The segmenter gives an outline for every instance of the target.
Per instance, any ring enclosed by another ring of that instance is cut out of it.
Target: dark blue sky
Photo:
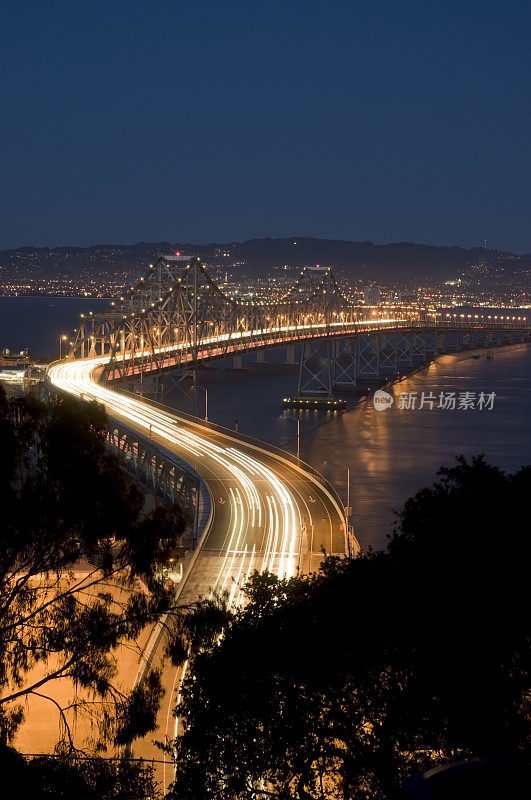
[[[255,0],[216,2],[84,0],[3,0],[0,7],[1,157],[0,247],[128,242],[141,240],[228,241],[260,236],[305,235],[474,246],[488,239],[489,246],[531,252],[530,87],[531,16],[527,1],[425,0],[326,0]]]

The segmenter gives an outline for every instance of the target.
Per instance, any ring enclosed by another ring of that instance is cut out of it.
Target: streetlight
[[[59,351],[60,361],[62,358],[62,342],[67,340],[67,335],[63,335],[65,334],[59,336]]]
[[[300,460],[300,422],[299,418],[291,416],[292,415],[288,415],[284,418],[289,419],[290,419],[296,422],[297,424],[297,460],[301,461]]]
[[[194,390],[197,389],[201,389],[206,392],[205,393],[205,422],[208,422],[208,390],[204,387],[197,384],[194,384]]]
[[[350,467],[344,464],[339,462],[335,462],[325,461],[324,464],[330,464],[338,466],[343,468],[347,470],[347,503],[345,509],[345,535],[347,546],[348,551],[350,556],[350,545],[349,534],[350,528],[349,524],[350,508]]]

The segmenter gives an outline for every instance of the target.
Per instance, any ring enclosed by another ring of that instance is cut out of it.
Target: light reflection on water
[[[439,466],[454,463],[455,456],[462,454],[468,457],[483,452],[489,461],[511,472],[531,462],[531,423],[529,414],[531,395],[531,346],[518,345],[494,351],[495,359],[487,362],[484,351],[480,360],[470,360],[467,354],[444,356],[423,370],[391,388],[395,403],[391,409],[376,411],[371,402],[365,402],[318,431],[306,456],[313,463],[325,451],[338,454],[338,460],[351,466],[351,502],[356,533],[363,547],[384,545],[386,534],[392,530],[394,519],[393,509],[400,509],[406,499],[422,486],[432,484]],[[438,394],[442,391],[496,392],[493,411],[446,411],[441,409],[401,410],[396,409],[399,392],[423,392]],[[337,482],[345,483],[344,472],[337,468],[333,474]]]

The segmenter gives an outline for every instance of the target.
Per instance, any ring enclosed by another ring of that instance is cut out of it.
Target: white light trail
[[[201,473],[202,467],[223,475],[229,485],[230,520],[222,554],[222,562],[213,588],[224,590],[233,581],[229,596],[232,605],[239,605],[242,601],[241,586],[249,576],[256,561],[260,557],[262,569],[267,568],[284,578],[294,575],[297,568],[297,547],[300,540],[300,515],[289,489],[274,471],[246,453],[233,446],[221,446],[208,439],[208,432],[204,437],[181,426],[175,416],[150,406],[139,399],[124,396],[98,384],[93,373],[108,361],[108,355],[98,358],[60,362],[49,368],[49,380],[58,388],[82,399],[93,399],[103,404],[108,414],[153,437],[171,451],[175,451]]]

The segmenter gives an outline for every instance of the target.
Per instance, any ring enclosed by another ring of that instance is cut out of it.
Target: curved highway
[[[174,410],[161,411],[135,398],[124,396],[96,383],[92,374],[107,358],[61,362],[52,366],[48,374],[53,385],[78,397],[96,400],[104,405],[107,415],[136,431],[151,435],[152,439],[190,464],[202,477],[209,488],[213,502],[213,519],[202,548],[223,554],[224,564],[213,588],[224,588],[235,572],[241,575],[243,556],[251,557],[251,568],[268,569],[283,577],[288,577],[296,573],[301,553],[301,544],[306,534],[314,553],[344,553],[343,513],[336,500],[317,479],[287,460],[282,460],[264,445],[259,451],[234,434],[224,434],[183,418]]]
[[[271,452],[266,446],[256,447],[240,439],[237,434],[222,433],[185,419],[171,409],[163,411],[143,402],[141,398],[127,397],[97,383],[94,374],[109,358],[103,357],[87,360],[62,361],[49,367],[48,378],[54,386],[77,397],[96,400],[103,404],[108,415],[134,431],[150,435],[153,440],[191,465],[207,484],[212,500],[212,520],[203,537],[200,552],[181,589],[180,602],[191,602],[213,590],[227,591],[232,606],[238,606],[243,598],[241,587],[253,569],[268,570],[282,577],[290,577],[300,569],[306,571],[316,568],[324,550],[328,553],[345,553],[345,543],[343,510],[332,493],[307,471]],[[168,690],[160,714],[157,734],[135,746],[135,754],[160,760],[160,751],[153,747],[151,738],[173,739],[175,731],[175,721],[171,712],[175,704],[174,689],[179,686],[180,673],[166,664],[164,671],[164,684]],[[166,785],[171,778],[168,772],[163,781]]]

